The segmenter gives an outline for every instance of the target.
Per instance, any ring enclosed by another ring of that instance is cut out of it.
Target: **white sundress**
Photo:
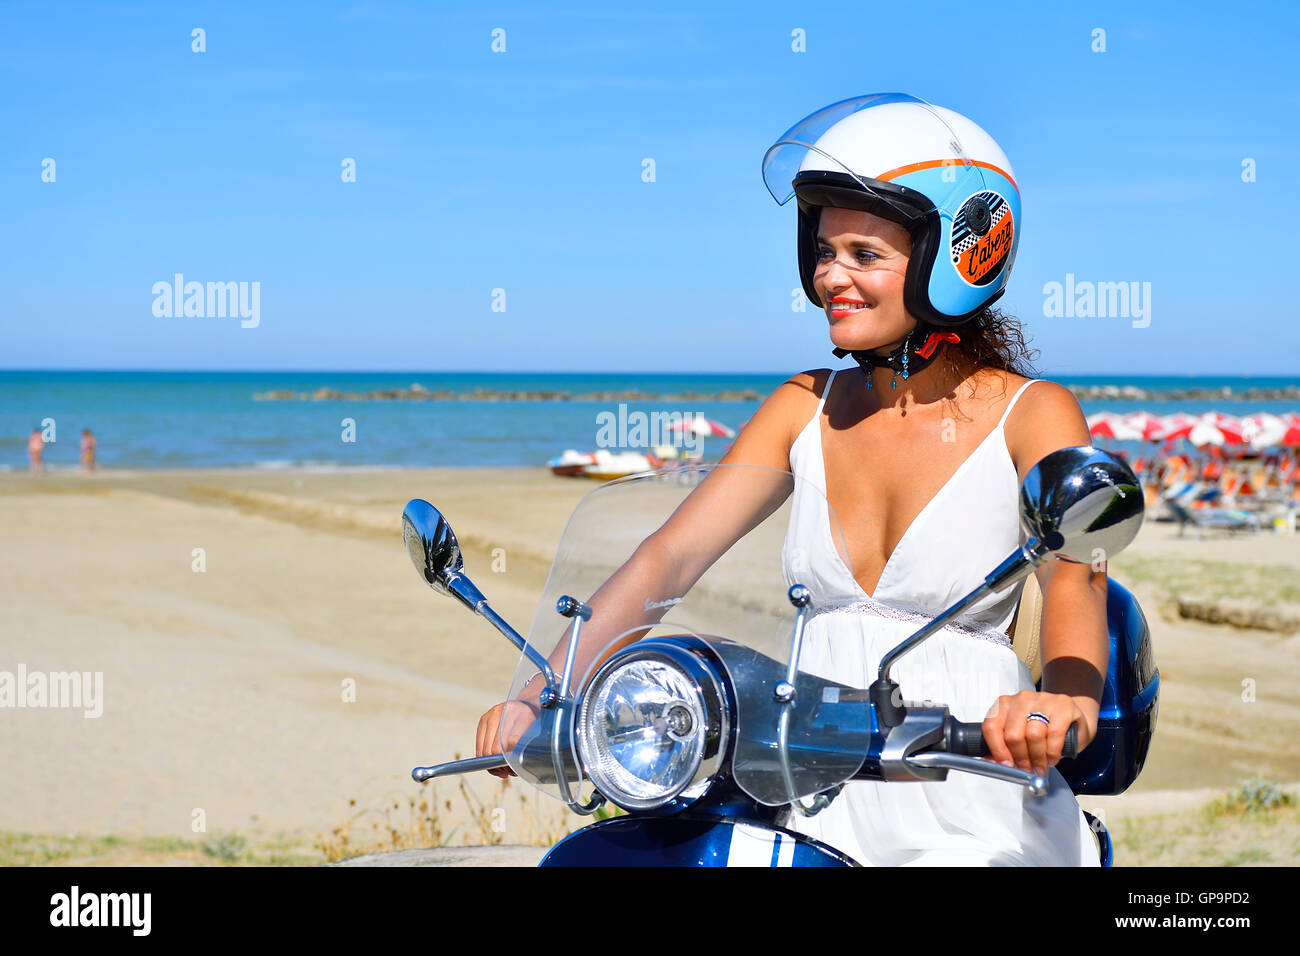
[[[817,596],[806,626],[800,669],[853,686],[866,687],[876,678],[881,657],[926,621],[971,590],[1021,542],[1018,502],[1019,479],[1003,437],[1004,422],[1031,379],[1015,393],[997,425],[918,514],[888,559],[874,595],[868,596],[851,574],[832,541],[826,504],[821,422],[824,404],[836,373],[831,372],[815,413],[790,447],[790,469],[822,494],[796,482],[782,560],[786,584],[803,583]],[[838,848],[864,865],[1100,865],[1092,833],[1063,776],[1053,767],[1048,795],[1039,799],[1019,785],[952,770],[945,782],[851,782],[823,812],[810,818],[793,813],[788,826]],[[896,662],[891,672],[906,699],[945,703],[959,721],[981,722],[999,696],[1035,688],[1027,667],[1016,657],[1006,631],[1014,616],[1021,590],[1021,584],[985,598]]]

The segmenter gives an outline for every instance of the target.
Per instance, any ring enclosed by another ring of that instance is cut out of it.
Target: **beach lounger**
[[[1166,491],[1160,499],[1160,504],[1166,505],[1166,511],[1156,514],[1156,520],[1166,520],[1183,521],[1173,509],[1173,505],[1176,504],[1187,510],[1191,510],[1196,502],[1212,502],[1222,495],[1217,487],[1197,481],[1191,481]]]
[[[1187,525],[1192,525],[1199,540],[1206,531],[1225,531],[1232,533],[1241,530],[1258,532],[1261,528],[1258,516],[1249,512],[1232,509],[1215,509],[1193,510],[1185,507],[1177,501],[1167,500],[1166,502],[1179,524],[1179,536],[1183,535]]]

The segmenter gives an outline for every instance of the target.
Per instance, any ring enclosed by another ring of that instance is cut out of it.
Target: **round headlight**
[[[637,656],[620,663],[616,657],[593,682],[582,700],[578,724],[578,743],[584,765],[598,791],[626,809],[649,809],[671,801],[694,782],[708,751],[716,749],[719,722],[717,702],[707,699],[698,681],[679,665],[660,656]]]

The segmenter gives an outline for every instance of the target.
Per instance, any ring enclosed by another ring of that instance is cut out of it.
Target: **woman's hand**
[[[1077,723],[1077,746],[1079,753],[1090,743],[1095,733],[1095,718],[1091,721],[1075,698],[1062,694],[1042,693],[1026,690],[1016,694],[999,697],[983,723],[983,735],[990,748],[990,760],[1044,776],[1061,758],[1065,735],[1071,724]],[[1050,723],[1027,719],[1032,712],[1047,716]]]
[[[518,699],[496,705],[480,718],[476,736],[476,756],[487,756],[502,753],[501,738],[505,739],[508,746],[512,749],[525,732],[537,718],[538,712],[534,706]],[[492,775],[502,778],[516,775],[512,769],[504,767],[487,771]]]

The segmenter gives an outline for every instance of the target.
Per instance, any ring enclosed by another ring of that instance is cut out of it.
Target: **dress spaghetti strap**
[[[1002,429],[1011,411],[1027,387],[1035,383],[1044,380],[1036,379],[1031,379],[1021,385],[1007,405],[995,429],[995,430]]]
[[[820,396],[815,418],[820,417],[827,399],[831,390],[832,384],[836,375],[838,370],[832,369]]]

